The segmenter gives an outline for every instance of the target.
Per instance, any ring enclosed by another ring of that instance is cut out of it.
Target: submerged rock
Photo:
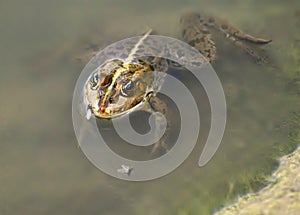
[[[294,215],[299,214],[300,208],[300,147],[291,154],[280,158],[280,165],[276,171],[272,174],[271,179],[272,183],[260,191],[256,193],[247,195],[238,199],[237,202],[232,205],[226,207],[217,212],[216,215],[232,215],[237,214],[241,215],[254,214],[285,214]]]

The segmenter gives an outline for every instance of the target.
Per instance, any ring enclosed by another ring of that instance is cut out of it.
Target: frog
[[[134,58],[135,54],[145,39],[151,34],[152,30],[148,30],[137,42],[132,50],[129,50],[129,56],[122,59],[113,59],[106,62],[97,68],[89,77],[84,87],[84,104],[86,111],[86,119],[89,120],[93,117],[100,119],[112,119],[133,113],[137,110],[142,110],[156,115],[155,123],[158,130],[162,121],[161,113],[167,120],[167,125],[164,135],[152,147],[151,153],[158,153],[162,154],[167,153],[170,149],[170,144],[168,143],[169,135],[172,123],[172,112],[166,103],[158,96],[158,92],[163,83],[164,75],[158,75],[153,71],[159,71],[163,74],[167,72],[171,63],[166,59],[154,57],[146,57]],[[182,40],[192,46],[203,55],[207,63],[214,63],[218,57],[216,44],[211,33],[212,30],[224,35],[224,38],[230,41],[235,45],[242,50],[259,64],[268,64],[267,58],[258,54],[252,49],[251,44],[262,45],[268,44],[273,40],[255,37],[245,33],[227,22],[219,18],[201,13],[193,12],[187,12],[181,16],[180,23],[182,34]],[[117,50],[122,50],[122,46]]]

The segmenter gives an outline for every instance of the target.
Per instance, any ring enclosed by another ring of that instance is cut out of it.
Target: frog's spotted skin
[[[198,49],[200,53],[204,55],[211,62],[215,61],[217,57],[217,50],[214,42],[211,35],[211,30],[215,30],[220,33],[224,34],[225,38],[230,40],[238,47],[244,50],[248,54],[255,59],[256,63],[267,63],[267,60],[263,57],[255,53],[255,51],[246,43],[251,43],[259,45],[269,44],[272,40],[263,39],[254,37],[250,35],[244,33],[230,24],[223,20],[213,17],[202,14],[196,13],[186,13],[181,17],[182,33],[183,39],[188,43]]]
[[[211,37],[210,31],[208,29],[204,24],[204,23],[200,22],[200,15],[199,15],[195,13],[188,13],[183,15],[180,21],[182,29],[182,32],[183,40],[188,43],[192,46],[194,47],[211,62],[215,61],[217,56],[217,53],[215,44]]]
[[[142,38],[130,40],[131,44],[120,41],[117,46],[109,47],[105,49],[100,57],[103,55],[104,59],[114,59],[106,62],[93,72],[85,84],[84,93],[85,106],[87,111],[86,116],[88,120],[92,117],[111,119],[126,114],[130,113],[138,109],[142,109],[152,112],[160,112],[164,114],[167,120],[167,129],[164,135],[159,142],[154,145],[154,151],[168,151],[169,148],[167,143],[170,127],[170,112],[165,103],[156,96],[156,93],[160,88],[163,83],[164,75],[168,69],[168,65],[166,59],[155,57],[151,57],[135,58],[134,56],[140,52],[145,54],[153,52],[148,52],[147,47],[157,49],[157,47],[164,47],[175,56],[179,57],[185,65],[197,65],[210,62],[214,62],[217,58],[217,49],[209,30],[214,30],[223,34],[238,47],[241,48],[258,62],[266,63],[265,59],[254,52],[250,46],[245,43],[266,44],[272,41],[270,40],[260,39],[246,34],[222,20],[196,13],[188,13],[183,15],[180,21],[182,29],[183,40],[196,48],[195,53],[198,51],[205,57],[202,59],[198,59],[199,55],[187,54],[175,44],[156,44],[151,44],[151,40],[147,40],[151,31],[148,31]],[[115,59],[115,56],[121,56],[120,59]],[[159,75],[153,71],[160,71]],[[162,53],[167,50],[158,50]]]

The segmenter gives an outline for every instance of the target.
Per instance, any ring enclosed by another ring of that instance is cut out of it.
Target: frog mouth
[[[99,107],[100,108],[94,112],[96,112],[95,115],[100,118],[104,118],[109,119],[114,118],[119,116],[124,115],[135,110],[140,107],[144,100],[144,96],[142,95],[139,96],[130,98],[126,97],[119,96],[118,101],[119,102],[109,104],[109,103],[106,104]]]

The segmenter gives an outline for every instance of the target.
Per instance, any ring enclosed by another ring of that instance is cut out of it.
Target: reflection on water
[[[234,0],[226,1],[186,1],[183,5],[182,1],[110,1],[72,0],[40,2],[32,0],[24,2],[0,2],[0,25],[1,63],[0,94],[2,102],[0,109],[1,165],[0,214],[150,214],[209,214],[239,194],[256,189],[264,177],[264,172],[270,172],[274,167],[274,156],[286,152],[290,142],[285,132],[275,129],[293,111],[299,109],[298,97],[288,89],[284,81],[293,79],[296,69],[295,52],[299,54],[299,45],[295,47],[299,33],[294,26],[297,20],[295,8],[299,7],[298,1],[263,3],[248,1],[239,2]],[[179,33],[178,21],[181,13],[191,8],[195,11],[200,10],[218,14],[251,33],[272,38],[274,42],[266,48],[274,59],[277,69],[256,65],[229,43],[218,44],[219,60],[214,66],[224,87],[228,105],[228,120],[224,138],[220,148],[211,162],[203,168],[198,168],[196,164],[209,128],[209,106],[204,92],[193,80],[192,76],[175,73],[189,85],[199,103],[201,120],[201,131],[197,147],[189,158],[179,169],[165,177],[154,181],[139,183],[130,183],[117,180],[102,173],[91,165],[77,146],[71,120],[71,99],[76,80],[82,68],[82,64],[76,62],[76,58],[95,45],[102,47],[111,42],[130,36],[140,34],[149,26],[154,27],[161,34],[178,37]],[[286,29],[282,31],[283,24]]]

